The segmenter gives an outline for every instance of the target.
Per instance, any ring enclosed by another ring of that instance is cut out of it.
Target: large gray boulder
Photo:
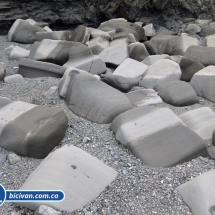
[[[159,95],[165,102],[174,106],[185,106],[192,105],[198,102],[199,99],[194,90],[188,83],[181,81],[175,80],[177,81],[161,81],[155,86],[155,90],[157,91]]]
[[[215,114],[210,107],[204,107],[203,108],[199,108],[194,110],[189,111],[179,116],[186,125],[192,130],[198,134],[203,140],[212,139],[212,134],[215,127]]]
[[[200,63],[204,65],[205,66],[215,65],[215,47],[210,47],[196,46],[193,46],[189,47],[184,55],[184,57],[189,59]]]
[[[123,18],[119,18],[115,19],[112,19],[104,22],[100,24],[99,28],[98,29],[106,32],[116,30],[116,29],[121,23],[126,22],[127,22],[127,20]]]
[[[160,60],[164,59],[165,58],[169,56],[164,54],[162,55],[151,55],[145,58],[142,62],[143,63],[149,66],[153,65],[155,63]]]
[[[89,41],[90,36],[90,32],[88,28],[89,27],[83,26],[85,25],[81,25],[77,27],[74,32],[73,31],[69,39],[71,41],[80,42],[84,44]]]
[[[181,80],[183,81],[190,82],[194,74],[203,69],[204,67],[204,65],[196,61],[191,60],[186,58],[182,58],[179,64],[182,72]]]
[[[201,37],[207,37],[207,36],[215,34],[215,28],[214,28],[210,26],[205,26],[207,27],[202,28],[200,34]]]
[[[74,146],[70,145],[71,146],[65,146],[57,150],[48,156],[40,165],[29,177],[22,186],[19,190],[60,190],[64,191],[65,195],[65,199],[60,202],[46,202],[47,206],[54,208],[60,211],[66,211],[70,213],[83,208],[87,204],[88,204],[100,195],[100,194],[117,176],[117,172],[113,169],[109,167],[96,158],[84,151]],[[23,202],[17,203],[22,206],[30,209],[35,210],[45,203],[43,202],[33,202]]]
[[[215,210],[215,184],[214,180],[215,176],[215,170],[214,170],[204,173],[197,177],[177,187],[176,189],[182,196],[184,201],[191,210],[193,214],[194,215],[213,215]]]
[[[132,105],[128,99],[124,94],[110,86],[98,80],[90,74],[84,72],[80,72],[76,70],[71,70],[68,75],[71,77],[70,82],[68,86],[66,96],[65,94],[66,102],[67,106],[76,114],[91,121],[99,123],[111,123],[115,117],[124,112],[132,108]],[[68,84],[66,80],[64,84]],[[65,89],[64,85],[61,89]]]
[[[122,92],[126,93],[130,91],[134,86],[138,86],[139,85],[139,81],[137,79],[133,78],[126,78],[122,76],[114,75],[102,75],[101,80],[107,84],[115,88],[116,89],[120,90]]]
[[[199,96],[203,97],[212,101],[215,102],[215,95],[214,93],[215,87],[214,83],[215,79],[215,66],[208,66],[199,71],[200,72],[195,73],[190,82],[191,85]]]
[[[142,43],[136,42],[137,43],[132,43],[128,46],[129,48],[129,58],[136,60],[141,62],[142,61],[147,57],[149,56],[149,54],[145,47],[146,46]]]
[[[29,55],[29,59],[34,60],[43,61],[56,64],[62,66],[66,67],[64,68],[75,67],[79,69],[82,69],[93,74],[100,74],[106,71],[106,67],[105,64],[99,56],[95,55],[93,55],[92,51],[85,45],[79,42],[53,40],[45,39],[40,42],[35,42],[32,47]]]
[[[94,55],[98,55],[104,50],[110,46],[110,45],[109,41],[100,36],[99,36],[95,38],[94,38],[88,42],[88,46],[92,51]]]
[[[177,63],[170,60],[164,59],[158,61],[149,67],[145,76],[140,83],[140,86],[151,89],[153,89],[157,83],[159,81],[163,79],[168,80],[180,80],[181,76],[181,71],[179,66]]]
[[[122,62],[116,69],[113,74],[116,75],[122,76],[126,78],[137,78],[145,75],[147,70],[149,67],[146,65],[142,63],[137,61],[130,58],[128,58]]]
[[[107,48],[99,54],[99,55],[104,62],[105,62],[107,66],[114,67],[116,67],[120,65],[125,59],[129,57],[128,43],[123,41]]]
[[[110,34],[104,31],[98,29],[92,28],[88,28],[90,33],[90,35],[92,38],[101,37],[109,41],[111,40],[111,38]]]
[[[28,59],[24,59],[24,58],[19,61],[19,68],[18,73],[25,77],[31,78],[42,77],[52,77],[61,78],[63,75],[65,71],[65,68],[62,67],[55,64],[43,62]]]
[[[168,108],[156,108],[148,106],[143,107],[139,107],[128,111],[116,117],[111,125],[111,130],[113,130],[116,135],[116,139],[132,152],[133,152],[136,157],[143,161],[147,165],[155,167],[170,167],[190,160],[199,156],[206,156],[207,154],[206,145],[202,139],[194,132],[190,129]]]
[[[126,95],[134,106],[136,107],[140,106],[153,105],[163,103],[163,101],[160,96],[159,96],[157,92],[156,92],[152,89],[139,89],[141,90],[137,90],[127,93],[126,94]]]
[[[36,35],[37,42],[38,40],[39,42],[43,40],[43,39],[58,40],[70,40],[70,39],[72,32],[70,31],[53,31],[49,32],[45,31],[47,32],[37,32]]]
[[[9,104],[0,108],[0,116],[1,120],[0,125],[1,130],[0,137],[0,147],[4,148],[9,151],[12,151],[19,155],[41,159],[45,158],[51,151],[56,145],[58,145],[63,138],[67,127],[67,118],[63,111],[58,108],[42,106],[38,106],[33,104],[17,101]]]
[[[12,26],[9,31],[7,37],[9,42],[15,42],[27,44],[31,44],[35,42],[36,40],[36,32],[46,32],[45,29],[42,28],[36,24],[34,25],[28,24],[30,23],[26,21],[21,19],[17,19]]]

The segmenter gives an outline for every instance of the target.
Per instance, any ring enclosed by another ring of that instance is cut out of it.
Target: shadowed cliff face
[[[70,29],[74,28],[78,25],[83,24],[89,26],[97,27],[102,22],[115,17],[121,17],[125,18],[129,21],[136,21],[142,18],[147,22],[156,22],[165,26],[174,25],[169,23],[175,23],[175,20],[183,20],[183,18],[208,18],[213,19],[213,12],[215,8],[213,0],[50,0],[22,0],[18,1],[14,0],[2,0],[0,3],[0,34],[6,34],[13,22],[18,18],[22,18],[24,19],[31,18],[37,21],[41,21],[48,22],[53,29]]]

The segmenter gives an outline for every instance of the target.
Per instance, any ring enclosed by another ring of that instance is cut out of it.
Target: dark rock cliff
[[[214,0],[139,0],[54,0],[50,1],[46,0],[1,0],[0,3],[0,34],[6,34],[13,22],[18,18],[31,18],[37,21],[43,21],[48,22],[53,29],[70,29],[75,27],[80,24],[97,27],[101,22],[116,17],[123,17],[130,21],[136,21],[142,18],[143,21],[150,22],[156,22],[167,27],[174,27],[176,21],[181,19],[183,23],[183,18],[207,18],[214,19],[213,15],[215,10]]]

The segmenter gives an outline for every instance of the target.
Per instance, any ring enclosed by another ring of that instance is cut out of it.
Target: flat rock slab
[[[210,47],[196,46],[193,46],[189,47],[184,55],[184,57],[189,59],[200,63],[204,65],[205,66],[215,65],[215,47]]]
[[[170,167],[190,160],[199,156],[206,156],[207,154],[206,145],[202,139],[194,132],[190,129],[168,108],[157,108],[146,106],[144,107],[139,107],[128,111],[116,117],[111,125],[111,130],[113,130],[116,135],[116,139],[131,151],[135,156],[143,161],[146,165],[156,167]]]
[[[176,80],[178,81],[164,81],[158,82],[158,83],[155,87],[155,89],[164,101],[169,104],[175,106],[185,106],[192,105],[198,102],[198,97],[191,85],[185,82],[181,81]]]
[[[160,96],[159,96],[157,92],[156,92],[152,89],[140,89],[142,90],[137,90],[127,93],[126,95],[134,106],[138,107],[139,106],[153,105],[163,103],[163,101]]]
[[[7,37],[9,42],[15,42],[27,44],[31,44],[35,42],[36,40],[36,32],[46,32],[45,29],[42,28],[36,24],[34,25],[28,24],[30,23],[26,21],[21,19],[17,19],[12,26],[9,31]]]
[[[13,102],[0,108],[0,147],[4,148],[9,151],[13,151],[15,153],[23,156],[32,157],[36,158],[41,159],[47,156],[56,145],[58,145],[63,138],[67,127],[67,117],[61,109],[52,107],[41,106],[35,105],[28,103],[17,101],[18,102]]]
[[[182,196],[184,201],[192,211],[193,215],[213,215],[215,210],[215,184],[214,180],[215,176],[215,170],[211,170],[213,171],[206,172],[190,181],[183,184],[176,188],[176,189]]]
[[[119,91],[99,80],[90,74],[87,73],[74,71],[72,70],[69,75],[71,79],[66,95],[66,103],[69,108],[76,114],[91,121],[104,124],[112,122],[115,117],[124,112],[132,108],[132,105],[127,97],[123,93]]]
[[[82,69],[93,74],[100,74],[106,71],[106,67],[105,64],[99,56],[95,55],[93,55],[92,51],[85,45],[79,42],[53,40],[45,39],[40,42],[35,42],[32,47],[29,55],[29,59],[34,60],[43,61],[56,64],[62,66],[66,67],[64,68],[75,67],[79,69]]]
[[[108,48],[107,48],[98,55],[102,58],[101,59],[106,63],[107,66],[113,67],[111,66],[115,67],[119,66],[125,59],[129,57],[129,53],[128,46],[127,42],[120,42],[118,43]]]
[[[179,116],[184,123],[192,130],[198,134],[203,140],[212,139],[212,134],[215,127],[215,113],[208,107],[202,107],[204,108],[200,108],[193,110],[189,111]]]
[[[181,72],[180,68],[178,64],[170,60],[164,59],[158,61],[149,67],[147,72],[145,76],[142,80],[140,84],[140,86],[153,89],[157,83],[159,81],[163,79],[168,80],[180,80],[181,76]]]
[[[136,42],[135,43],[131,43],[128,47],[129,47],[129,57],[132,59],[136,60],[140,62],[144,60],[145,58],[149,56],[149,54],[145,47],[146,46],[142,43]]]
[[[101,80],[107,84],[115,88],[116,89],[120,90],[122,92],[126,93],[130,91],[134,86],[138,86],[139,85],[139,81],[137,79],[133,78],[126,78],[122,76],[114,75],[102,75]]]
[[[212,101],[215,102],[215,95],[214,93],[215,87],[214,83],[215,79],[215,66],[210,66],[203,68],[203,69],[196,73],[194,75],[192,78],[190,83],[191,85],[199,96],[203,97]]]
[[[55,64],[43,62],[27,59],[21,59],[19,62],[19,68],[18,73],[25,77],[31,78],[42,77],[52,77],[61,78],[63,75],[66,69],[61,66]]]
[[[117,172],[113,169],[107,166],[99,160],[86,152],[76,147],[71,145],[72,146],[65,146],[62,148],[57,150],[48,156],[32,174],[28,178],[20,189],[21,190],[62,190],[65,194],[65,199],[61,202],[54,203],[52,202],[47,202],[46,205],[50,207],[54,208],[60,211],[65,210],[69,212],[72,212],[82,208],[89,203],[99,196],[102,191],[117,177]],[[18,204],[24,207],[26,207],[32,210],[35,210],[40,207],[43,203],[41,202],[23,202]]]
[[[181,80],[183,81],[190,82],[194,74],[206,67],[204,65],[196,61],[191,60],[186,58],[182,58],[179,64],[182,72]]]
[[[113,74],[116,75],[122,76],[126,78],[137,78],[144,75],[146,72],[148,68],[148,66],[142,63],[137,61],[130,58],[128,58],[122,62],[116,69]]]

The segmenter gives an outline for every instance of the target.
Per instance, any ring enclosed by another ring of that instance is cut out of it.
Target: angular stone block
[[[71,146],[65,146],[57,150],[48,156],[32,174],[28,178],[20,189],[23,190],[62,190],[65,194],[65,199],[60,202],[46,202],[47,206],[54,208],[60,211],[65,210],[63,211],[73,212],[79,209],[82,209],[85,205],[89,203],[99,196],[102,191],[117,177],[117,172],[111,168],[107,166],[99,160],[86,152],[74,146],[70,145]],[[35,210],[41,206],[44,202],[20,202],[19,205],[26,207],[32,210]]]
[[[204,65],[196,61],[191,60],[186,58],[182,58],[179,64],[182,72],[181,80],[183,81],[190,82],[194,74],[203,69],[204,67],[205,69]]]
[[[58,40],[69,40],[71,35],[71,32],[69,31],[53,31],[49,32],[45,31],[47,32],[37,32],[36,35],[37,42],[38,40],[39,42],[43,40],[43,39]]]
[[[92,28],[88,28],[91,36],[92,38],[101,37],[109,41],[111,40],[111,38],[110,34],[104,31],[98,29]]]
[[[145,35],[148,37],[152,37],[156,35],[156,32],[154,28],[152,23],[150,24],[149,24],[143,27],[145,31]]]
[[[199,25],[193,24],[189,24],[186,29],[186,31],[195,31],[193,32],[197,33],[201,32],[201,27],[197,26]]]
[[[148,66],[142,63],[137,61],[130,58],[128,58],[122,62],[116,69],[113,74],[116,75],[122,76],[126,78],[137,78],[144,75],[146,72],[148,68]]]
[[[114,75],[102,75],[101,78],[102,81],[116,89],[120,90],[122,92],[126,93],[130,91],[134,86],[138,86],[139,85],[139,81],[137,79],[133,78],[126,78],[122,76]]]
[[[168,80],[180,80],[181,76],[181,72],[180,68],[178,64],[170,60],[164,59],[158,61],[148,68],[147,74],[146,75],[142,80],[140,84],[140,86],[147,88],[154,88],[158,81],[163,79]]]
[[[214,83],[215,79],[215,66],[210,66],[206,67],[196,73],[195,73],[190,82],[191,85],[199,96],[203,97],[212,101],[215,102],[215,95],[214,93],[215,87]]]
[[[129,55],[128,44],[125,42],[121,42],[119,43],[108,48],[107,48],[98,55],[102,58],[101,59],[106,63],[107,66],[113,67],[111,66],[115,67],[119,66],[125,59],[129,57]]]
[[[158,96],[157,92],[156,92],[152,89],[140,89],[142,90],[137,90],[127,93],[126,95],[134,106],[138,107],[139,106],[151,105],[163,103],[163,101],[160,96]]]
[[[112,19],[105,22],[101,23],[98,29],[105,31],[106,32],[115,30],[113,31],[117,30],[116,29],[121,23],[126,22],[127,22],[127,20],[123,18],[118,18],[116,19]]]
[[[206,39],[206,43],[207,47],[215,47],[215,35],[209,35],[211,36],[207,36]]]
[[[176,188],[176,189],[182,196],[184,201],[192,211],[193,215],[213,215],[215,210],[215,184],[214,180],[215,176],[215,170],[214,170],[207,172],[197,177],[192,180],[185,183]]]
[[[143,107],[139,107],[128,111],[115,118],[111,125],[111,130],[113,130],[116,135],[116,139],[132,152],[133,152],[135,156],[143,161],[147,165],[155,167],[170,167],[190,160],[199,156],[206,156],[207,152],[206,145],[202,139],[194,132],[190,129],[168,108],[156,108],[148,106]]]
[[[12,46],[10,46],[6,48],[5,49],[6,53],[9,57],[9,60],[20,60],[22,58],[28,58],[28,57],[30,53],[30,51],[25,49],[18,46],[10,45]]]
[[[65,132],[67,128],[67,118],[62,110],[54,107],[38,106],[33,104],[17,101],[9,104],[0,108],[0,147],[4,148],[9,151],[13,151],[15,153],[23,156],[32,157],[39,159],[42,159],[47,156],[56,145],[60,143],[64,136]]]
[[[77,27],[74,32],[73,31],[69,39],[71,41],[80,42],[84,44],[89,41],[90,36],[90,32],[88,28],[86,26],[82,25],[81,25]]]
[[[194,90],[188,83],[181,81],[177,81],[161,81],[155,86],[155,90],[157,91],[159,95],[165,102],[174,106],[185,106],[192,105],[198,102],[199,99],[198,98],[195,91]]]
[[[169,56],[167,55],[151,55],[147,57],[141,62],[149,66],[153,65],[155,63],[160,60],[164,59],[166,56]]]
[[[141,43],[137,42],[136,43],[132,43],[128,46],[129,50],[129,58],[136,60],[140,62],[142,61],[149,56],[149,54],[145,47],[145,45]]]
[[[69,71],[71,72],[70,76],[72,76],[66,95],[66,103],[69,108],[76,114],[91,121],[99,123],[111,123],[115,117],[124,112],[132,108],[132,105],[128,99],[124,94],[110,86],[98,80],[93,76],[87,73],[80,72],[74,71]]]
[[[24,59],[24,58],[20,60],[19,64],[19,68],[18,73],[25,77],[31,78],[42,77],[52,77],[61,78],[63,75],[65,71],[65,68],[62,67],[55,64],[43,62],[28,59]]]
[[[27,44],[31,44],[35,42],[36,40],[36,32],[45,32],[45,29],[44,29],[37,25],[36,24],[34,25],[28,24],[30,23],[26,21],[21,19],[17,19],[12,26],[9,31],[7,37],[9,42],[15,42]]]
[[[110,46],[109,41],[100,36],[97,37],[89,41],[88,46],[92,51],[94,55],[98,55],[104,50]]]
[[[212,134],[215,127],[215,113],[208,107],[202,107],[204,108],[200,108],[193,110],[189,111],[179,116],[184,123],[192,130],[198,134],[203,140],[212,139]]]

